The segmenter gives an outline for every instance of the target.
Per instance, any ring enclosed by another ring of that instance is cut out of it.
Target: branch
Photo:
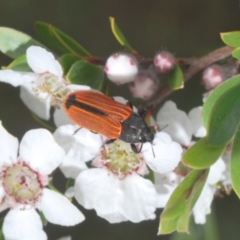
[[[189,68],[185,71],[184,76],[184,81],[185,83],[189,80],[200,71],[207,67],[215,62],[219,61],[228,57],[231,56],[231,51],[232,53],[233,48],[228,46],[224,46],[224,47],[218,49],[210,53],[209,54],[198,59],[178,59],[177,62],[181,65],[185,65],[189,64]],[[148,101],[141,104],[138,108],[140,110],[144,108],[154,108],[168,96],[174,91],[167,85],[162,88],[155,94],[153,98]]]

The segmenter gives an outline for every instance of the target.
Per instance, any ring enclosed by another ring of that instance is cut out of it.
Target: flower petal
[[[1,185],[0,186],[0,201],[2,204],[2,200],[5,195],[6,195],[4,187]]]
[[[56,239],[58,240],[72,240],[71,236],[65,236],[63,237]]]
[[[121,191],[116,200],[117,201],[118,211],[129,220],[136,223],[144,220],[151,219],[156,209],[157,205],[157,193],[151,181],[143,178],[137,174],[133,174],[128,176],[123,180],[119,182],[119,187],[118,191]]]
[[[74,91],[78,91],[83,90],[81,91],[87,90],[91,90],[91,87],[90,87],[86,85],[71,84],[70,83],[67,87],[69,90]],[[94,89],[93,91],[95,91]]]
[[[171,195],[175,188],[175,187],[165,184],[161,185],[155,185],[156,190],[158,194],[158,202],[157,207],[160,208],[164,208],[166,205]]]
[[[89,169],[80,173],[75,182],[75,196],[78,202],[86,208],[89,209],[95,209],[98,215],[105,218],[112,223],[129,220],[133,222],[139,222],[148,219],[152,219],[155,210],[157,205],[157,194],[153,185],[150,181],[143,178],[136,174],[130,175],[123,179],[119,179],[118,177],[104,169]]]
[[[7,132],[3,126],[2,125],[1,120],[0,122],[0,139],[1,137],[2,141],[0,141],[0,166],[1,166],[5,164],[11,164],[15,162],[16,162],[17,158],[18,148],[18,139]]]
[[[35,81],[37,76],[36,75],[35,73],[27,72],[19,72],[8,69],[6,70],[0,70],[0,82],[3,82],[8,83],[15,87],[29,83],[33,82]]]
[[[75,181],[75,197],[79,203],[83,206],[88,209],[95,209],[99,216],[113,213],[117,211],[116,198],[117,193],[118,195],[118,183],[119,179],[114,175],[110,173],[105,169],[99,169],[88,169],[81,172],[78,176]]]
[[[15,208],[10,210],[4,219],[3,226],[3,232],[5,239],[24,240],[43,240],[47,239],[47,236],[43,229],[42,223],[40,217],[35,210],[36,209],[30,208],[32,209],[26,209],[19,207],[20,208]]]
[[[211,212],[211,208],[210,207],[213,200],[213,197],[216,189],[207,184],[206,183],[195,205],[193,209],[193,214],[195,222],[195,223],[200,224],[204,224],[206,221],[206,215],[210,213]]]
[[[206,130],[203,125],[201,121],[201,119],[202,107],[196,107],[192,109],[188,114],[189,119],[193,130],[193,135],[196,137],[201,138],[206,136]]]
[[[178,109],[177,108],[175,103],[171,101],[167,101],[159,111],[156,118],[157,123],[163,131],[167,133],[171,136],[173,140],[181,144],[181,145],[188,146],[190,143],[192,136],[192,129],[191,124],[187,115],[185,112]]]
[[[150,144],[144,144],[142,150],[142,152],[144,159],[149,166],[150,168],[159,173],[166,173],[172,171],[177,166],[181,159],[182,153],[182,147],[177,143],[171,140],[171,137],[166,133],[162,132],[158,132],[155,136],[152,147]],[[153,153],[154,152],[155,156],[155,158],[153,154]],[[153,148],[153,152],[152,152],[152,148]]]
[[[126,221],[128,221],[128,219],[124,217],[121,213],[117,212],[113,212],[113,213],[101,215],[98,216],[105,219],[110,223],[118,223]]]
[[[55,169],[59,166],[63,159],[64,155],[64,151],[55,141],[52,135],[48,130],[42,129],[38,129],[34,130],[29,130],[23,137],[23,138],[20,144],[19,154],[19,158],[23,160],[29,164],[33,169],[43,174],[47,175],[51,173]]]
[[[209,174],[206,182],[213,185],[220,181],[225,180],[224,172],[226,168],[226,165],[222,158],[219,158],[210,168]]]
[[[76,178],[80,171],[87,168],[84,162],[91,160],[99,153],[100,149],[103,144],[103,141],[101,135],[93,133],[88,130],[83,128],[79,129],[79,127],[75,125],[66,125],[58,128],[54,133],[54,137],[58,144],[64,149],[66,154],[63,161],[61,165],[61,169],[67,177]]]
[[[47,72],[51,73],[56,76],[61,77],[62,77],[63,73],[62,67],[61,66],[58,61],[54,58],[53,54],[38,46],[32,46],[27,49],[26,54],[28,64],[35,73],[40,74]]]
[[[26,106],[34,113],[39,117],[45,120],[48,120],[50,117],[50,96],[46,93],[41,93],[37,98],[36,96],[32,89],[33,85],[32,86],[31,82],[20,87],[20,97]]]
[[[53,116],[54,122],[57,127],[58,127],[69,124],[75,125],[66,114],[62,106],[58,109],[55,109]]]
[[[40,202],[40,209],[43,213],[47,220],[52,223],[61,225],[66,226],[72,226],[77,224],[81,222],[85,219],[84,215],[70,202],[70,200],[64,196],[58,193],[53,191],[46,188],[43,189],[43,194],[42,198]]]

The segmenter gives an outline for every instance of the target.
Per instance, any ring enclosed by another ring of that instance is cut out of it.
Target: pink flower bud
[[[174,68],[175,64],[175,58],[171,53],[166,51],[163,51],[155,55],[153,62],[154,62],[154,65],[158,71],[162,73],[166,73],[170,71]]]
[[[116,53],[108,58],[104,69],[107,75],[108,79],[117,84],[122,84],[133,81],[135,77],[138,72],[138,68],[137,61],[132,55],[124,53]]]
[[[146,99],[150,98],[156,92],[157,88],[157,80],[155,76],[150,72],[146,70],[143,70],[139,72],[135,78],[135,80],[131,83],[129,85],[130,90],[133,96],[137,98]]]
[[[222,67],[218,65],[214,64],[214,65],[207,67],[203,72],[202,83],[208,91],[214,89],[226,79],[225,73]]]

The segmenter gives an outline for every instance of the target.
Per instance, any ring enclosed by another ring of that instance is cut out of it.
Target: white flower
[[[27,62],[33,72],[19,72],[8,69],[6,70],[0,70],[0,81],[8,83],[16,87],[21,85],[20,92],[20,97],[26,106],[40,118],[48,120],[50,116],[50,109],[51,105],[59,105],[64,97],[72,90],[91,89],[87,87],[72,85],[68,85],[67,81],[63,77],[63,71],[58,61],[54,58],[53,54],[38,46],[32,46],[27,49],[26,54]]]
[[[193,135],[196,137],[203,137],[206,135],[206,131],[203,126],[201,122],[201,107],[199,107],[192,109],[188,116],[185,112],[178,109],[177,108],[175,103],[171,101],[167,101],[159,111],[156,118],[157,123],[162,131],[167,132],[173,139],[175,141],[179,143],[184,146],[189,146],[191,142]]]
[[[105,145],[97,157],[93,162],[94,166],[99,167],[96,169],[88,169],[81,172],[76,179],[75,184],[75,197],[79,203],[88,209],[95,209],[98,215],[106,219],[111,223],[116,223],[128,220],[134,222],[138,222],[149,219],[155,218],[154,212],[157,207],[158,200],[156,191],[152,182],[139,176],[139,174],[144,175],[148,173],[146,165],[147,163],[153,170],[165,173],[173,170],[179,162],[181,158],[182,149],[179,144],[172,142],[171,138],[165,133],[157,133],[153,142],[153,146],[149,143],[144,144],[141,153],[135,154],[132,150],[130,144],[117,140],[110,144]],[[155,155],[154,159],[153,151]]]
[[[85,162],[92,160],[99,153],[100,149],[104,142],[102,137],[98,134],[93,133],[87,129],[81,128],[75,125],[64,125],[55,130],[54,137],[58,144],[64,149],[66,154],[60,167],[66,178],[76,178],[79,173],[83,170],[87,168]]]
[[[107,75],[108,79],[117,84],[122,84],[133,81],[138,71],[137,61],[136,60],[132,55],[124,53],[118,53],[114,54],[108,58],[104,69]]]
[[[42,240],[48,238],[43,230],[41,219],[35,208],[42,212],[45,217],[49,222],[66,226],[71,226],[79,223],[84,220],[84,216],[67,198],[60,194],[45,187],[49,181],[48,175],[59,166],[64,156],[64,150],[57,145],[49,131],[42,129],[28,131],[24,136],[20,144],[16,138],[11,135],[0,125],[0,137],[2,140],[0,143],[0,176],[1,180],[0,189],[0,197],[1,201],[0,210],[10,209],[5,218],[3,224],[3,232],[5,239],[28,240]]]

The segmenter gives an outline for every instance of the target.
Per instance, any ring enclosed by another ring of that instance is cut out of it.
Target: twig
[[[191,59],[191,62],[187,60],[190,60],[188,59],[179,59],[177,60],[180,65],[186,65],[186,63],[189,63],[189,68],[185,71],[184,76],[184,81],[185,83],[189,80],[200,71],[207,67],[215,62],[219,61],[228,57],[231,56],[231,51],[232,53],[233,48],[228,46],[224,46],[224,47],[218,49],[210,53],[209,54],[198,59]],[[156,107],[159,103],[172,93],[174,91],[167,85],[162,88],[155,94],[153,98],[148,101],[142,104],[137,108],[140,110],[144,108],[152,108]]]

